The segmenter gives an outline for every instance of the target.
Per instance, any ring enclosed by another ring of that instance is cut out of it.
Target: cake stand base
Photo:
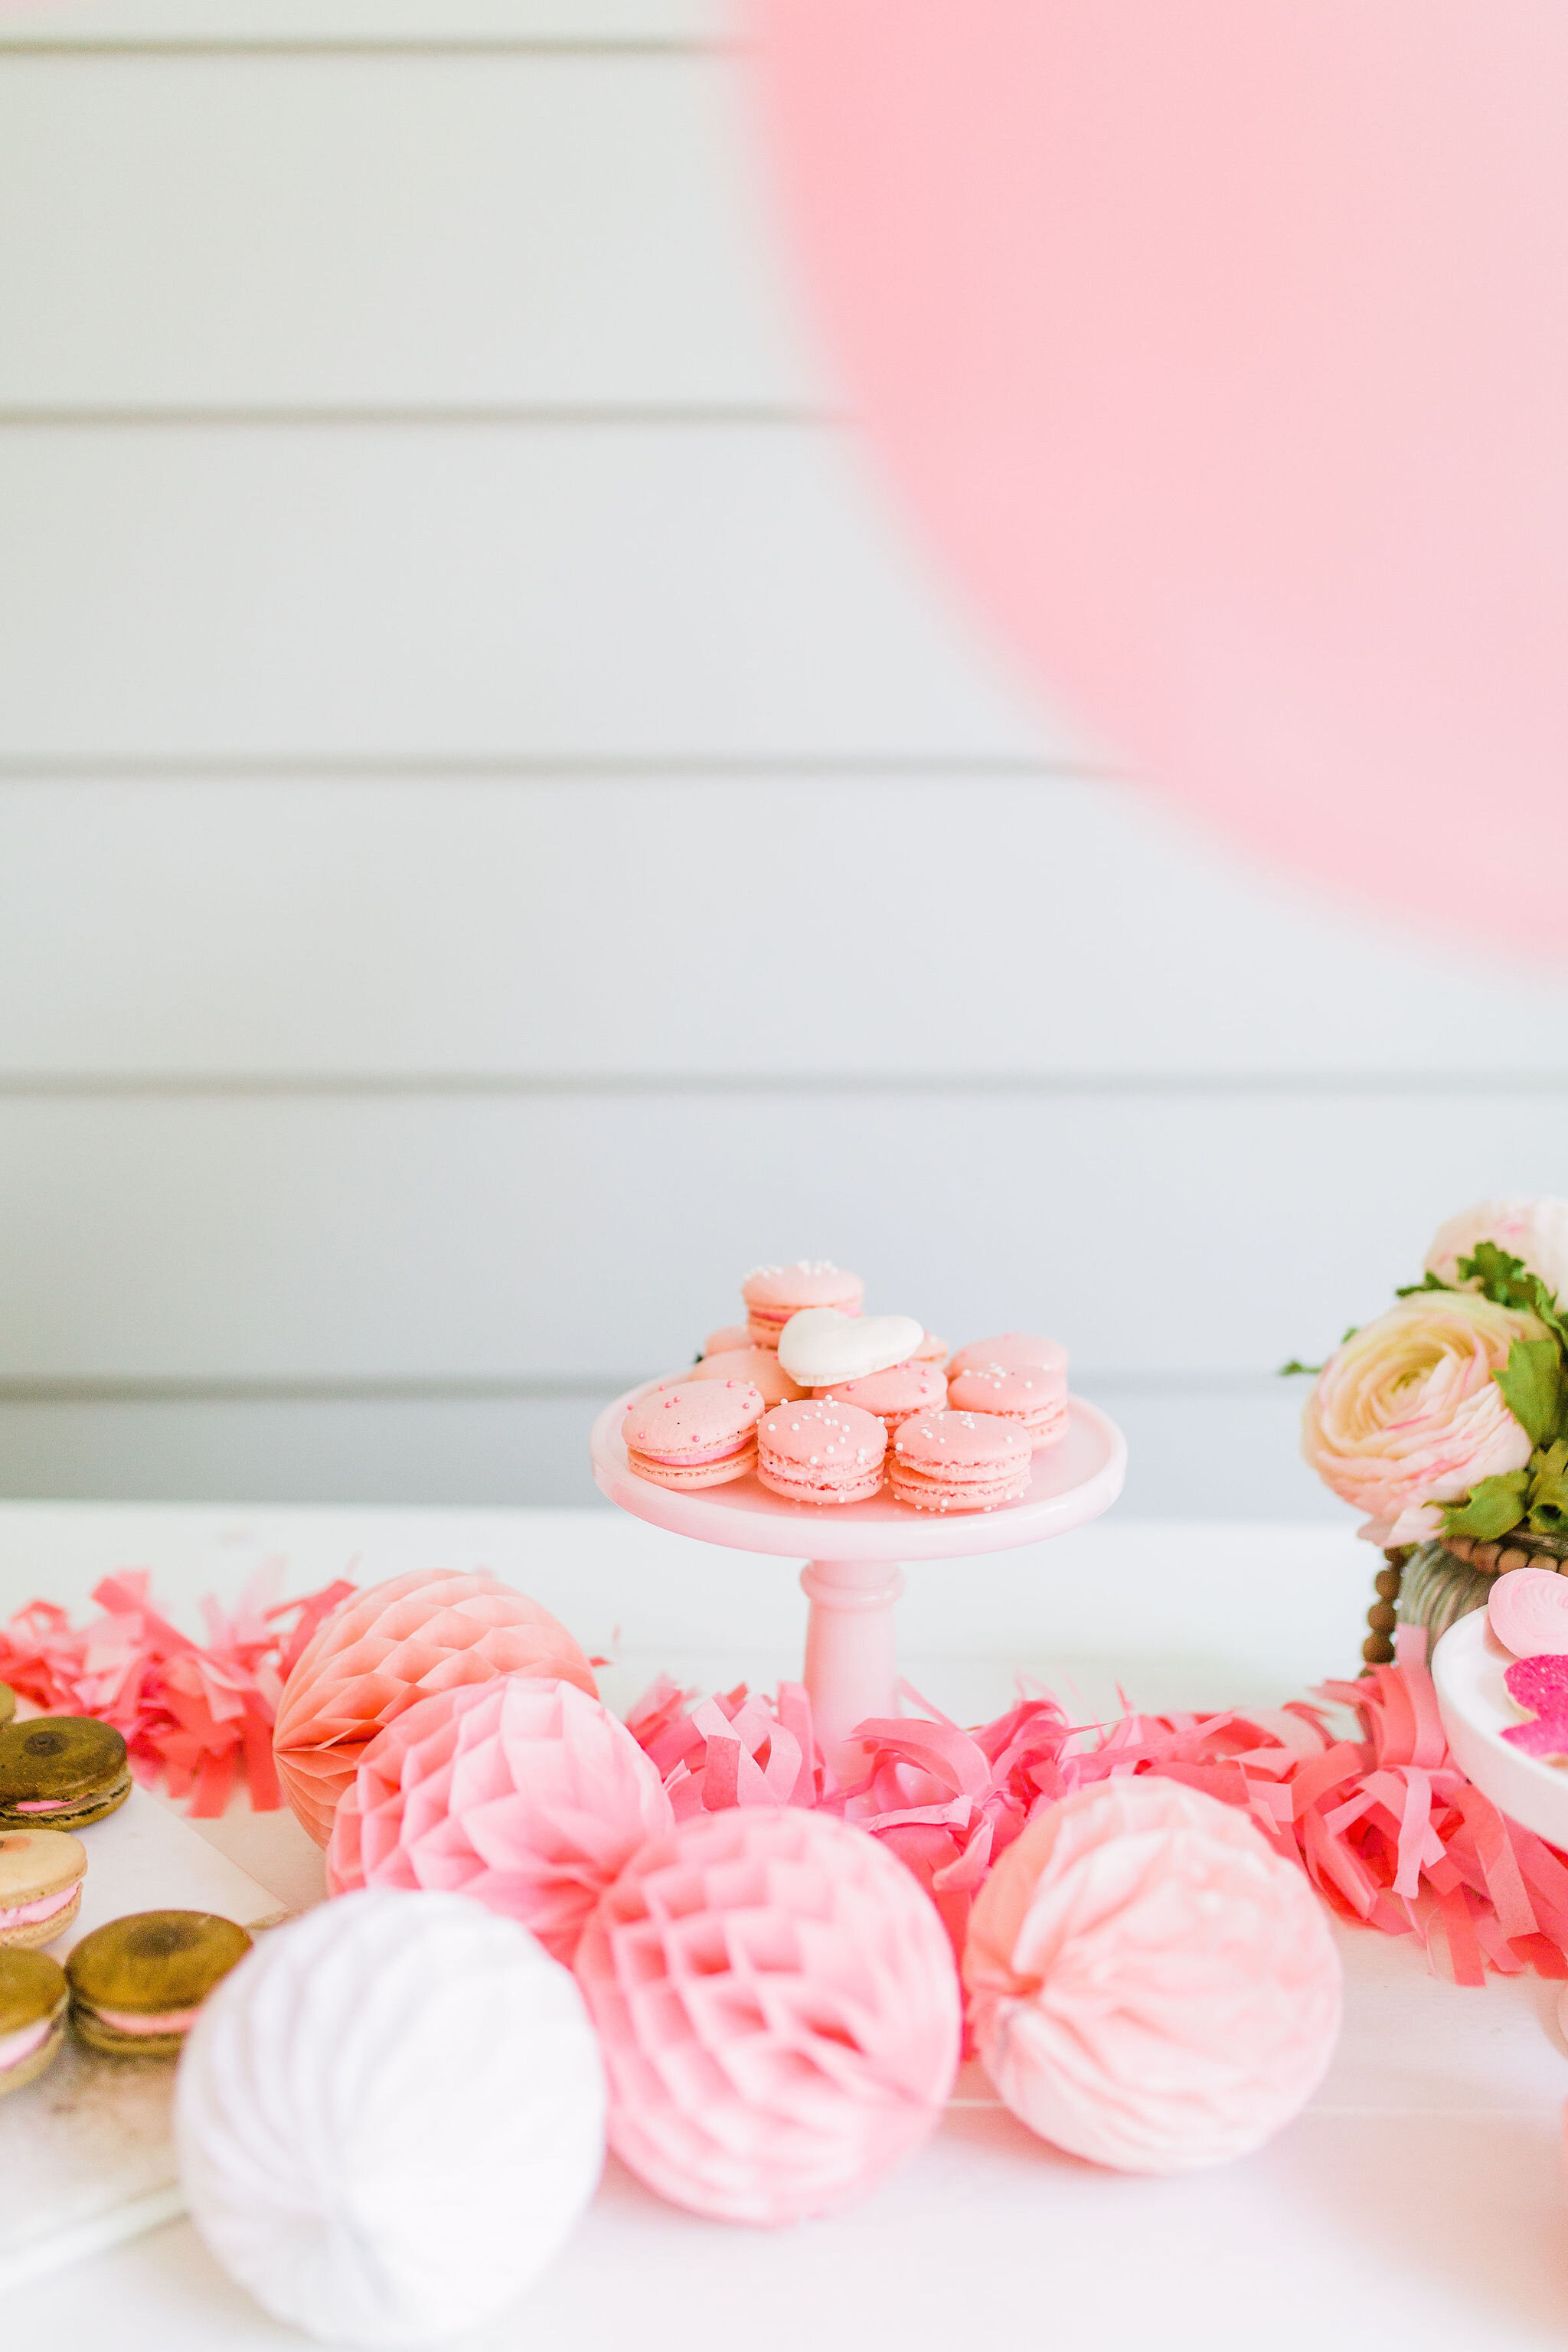
[[[812,1703],[814,1723],[826,1755],[836,1765],[852,1727],[870,1717],[891,1717],[896,1705],[896,1604],[906,1585],[901,1567],[877,1559],[810,1561],[801,1572],[800,1583],[810,1603],[805,1641],[804,1680]]]

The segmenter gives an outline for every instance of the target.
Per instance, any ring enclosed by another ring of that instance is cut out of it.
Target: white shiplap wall
[[[1056,1328],[1133,1439],[1133,1507],[1270,1517],[1320,1508],[1270,1367],[1379,1303],[1447,1208],[1494,1187],[1568,1188],[1563,988],[1476,961],[1458,873],[1452,935],[1421,944],[1256,874],[1092,761],[1005,679],[885,503],[795,313],[751,151],[743,58],[702,0],[64,0],[0,18],[0,1491],[482,1502],[581,1498],[589,1404],[617,1381],[683,1360],[755,1256],[828,1250],[955,1339],[1014,1320]]]

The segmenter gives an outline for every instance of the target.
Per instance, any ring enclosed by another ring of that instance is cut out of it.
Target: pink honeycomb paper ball
[[[951,1948],[935,1909],[911,1875],[868,1834],[828,1815],[794,1809],[741,1808],[694,1815],[637,1854],[599,1903],[578,1948],[577,1975],[600,2036],[610,2090],[610,2143],[626,2164],[659,2195],[710,2218],[775,2225],[835,2210],[864,2194],[934,2132],[957,2067],[962,2007]]]
[[[320,1626],[291,1670],[280,1697],[274,1730],[275,1759],[285,1796],[299,1820],[320,1846],[328,1844],[337,1800],[353,1780],[364,1748],[389,1721],[432,1694],[516,1671],[569,1681],[592,1696],[596,1691],[591,1667],[573,1636],[544,1609],[485,1571],[416,1570],[353,1595]]]
[[[353,1782],[339,1801],[327,1858],[328,1888],[334,1896],[365,1885],[465,1894],[530,1929],[553,1957],[569,1964],[597,1899],[642,1846],[674,1824],[658,1768],[604,1706],[568,1683],[512,1675],[437,1694],[397,1717],[365,1748]]]
[[[1217,2164],[1259,2146],[1300,2110],[1324,2075],[1339,2035],[1342,1966],[1321,1903],[1297,1865],[1276,1855],[1241,1811],[1167,1779],[1121,1777],[1079,1791],[1036,1818],[997,1862],[973,1907],[963,1965],[971,2021],[982,2063],[1007,2105],[1039,2137],[1089,2160],[1132,2172],[1172,2172]]]

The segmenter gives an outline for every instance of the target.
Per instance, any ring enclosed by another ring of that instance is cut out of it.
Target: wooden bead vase
[[[1485,1607],[1497,1576],[1528,1567],[1568,1574],[1568,1537],[1548,1537],[1517,1531],[1494,1542],[1462,1537],[1448,1537],[1384,1552],[1385,1565],[1375,1577],[1376,1600],[1367,1614],[1369,1633],[1362,1649],[1368,1665],[1388,1663],[1394,1656],[1393,1634],[1398,1624],[1424,1625],[1429,1633],[1429,1647],[1460,1617]]]

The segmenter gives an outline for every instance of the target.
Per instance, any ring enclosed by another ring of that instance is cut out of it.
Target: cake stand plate
[[[1453,1757],[1468,1779],[1508,1816],[1557,1847],[1568,1847],[1568,1769],[1530,1756],[1502,1738],[1502,1731],[1525,1720],[1507,1694],[1503,1673],[1515,1659],[1492,1633],[1484,1607],[1459,1619],[1439,1640],[1433,1654],[1432,1673],[1444,1727]]]
[[[883,1492],[869,1501],[841,1507],[796,1505],[768,1491],[752,1474],[716,1488],[679,1493],[640,1477],[630,1468],[619,1430],[627,1406],[655,1384],[648,1382],[619,1398],[595,1420],[591,1440],[595,1481],[611,1500],[635,1516],[667,1530],[733,1549],[808,1559],[800,1580],[810,1602],[804,1675],[824,1750],[834,1759],[857,1723],[894,1713],[896,1675],[895,1604],[904,1587],[900,1563],[993,1553],[1060,1535],[1100,1517],[1120,1495],[1125,1473],[1126,1440],[1110,1418],[1081,1399],[1068,1398],[1067,1435],[1033,1457],[1031,1484],[1025,1497],[984,1513],[919,1513]]]

